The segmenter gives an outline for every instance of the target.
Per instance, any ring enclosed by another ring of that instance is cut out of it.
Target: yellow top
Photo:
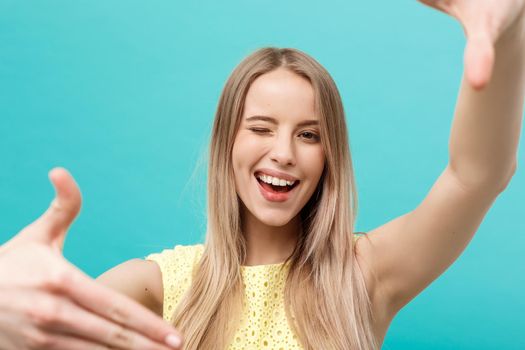
[[[241,266],[241,272],[246,286],[245,290],[246,304],[241,320],[241,324],[228,350],[254,350],[258,349],[275,350],[303,349],[288,323],[285,312],[284,303],[284,287],[288,270],[288,263],[280,272],[279,268],[285,263],[250,266]],[[179,244],[172,249],[166,249],[161,252],[148,255],[145,259],[157,262],[162,273],[164,295],[163,308],[163,318],[170,323],[173,312],[186,290],[190,287],[193,267],[198,263],[205,247],[201,244],[185,246]],[[354,234],[354,242],[362,235]]]

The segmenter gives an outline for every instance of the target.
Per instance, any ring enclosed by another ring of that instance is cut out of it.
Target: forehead
[[[298,121],[304,119],[318,119],[315,107],[314,91],[310,82],[305,78],[286,69],[281,68],[262,75],[255,80],[250,87],[246,97],[243,115],[244,119],[252,115],[264,115],[273,117],[279,120],[283,120]]]

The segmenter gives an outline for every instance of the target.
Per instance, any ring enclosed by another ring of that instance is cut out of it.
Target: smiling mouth
[[[269,191],[276,193],[285,193],[290,191],[297,186],[300,182],[299,180],[296,180],[293,185],[278,186],[266,183],[259,178],[257,176],[256,179],[263,188]]]

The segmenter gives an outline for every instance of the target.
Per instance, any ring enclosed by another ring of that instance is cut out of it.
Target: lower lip
[[[262,195],[266,200],[273,202],[283,202],[289,199],[289,197],[293,194],[295,190],[299,185],[300,184],[298,184],[289,191],[287,192],[273,192],[269,191],[262,186],[257,179],[256,177],[255,180]]]

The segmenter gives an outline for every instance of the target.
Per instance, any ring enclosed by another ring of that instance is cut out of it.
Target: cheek
[[[307,152],[303,152],[301,159],[301,164],[304,164],[304,170],[313,178],[319,178],[322,174],[325,162],[325,155],[321,146],[317,148],[313,149],[308,149]]]
[[[242,175],[238,172],[251,169],[264,153],[267,146],[260,140],[244,133],[240,132],[235,140],[232,151],[232,161],[235,177]]]
[[[265,153],[268,148],[268,142],[243,132],[240,132],[236,138],[233,146],[232,155],[232,162],[234,166],[251,166],[253,162],[257,160],[261,155]]]

